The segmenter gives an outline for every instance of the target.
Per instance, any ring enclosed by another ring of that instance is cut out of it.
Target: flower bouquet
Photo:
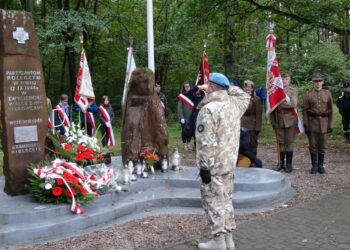
[[[85,132],[72,122],[70,129],[66,127],[66,131],[64,140],[65,141],[61,142],[59,137],[54,135],[50,135],[49,137],[51,140],[54,147],[52,151],[55,153],[57,158],[62,158],[68,160],[72,162],[76,162],[77,164],[85,166],[104,162],[105,158],[104,156],[110,153],[110,148],[103,148],[98,145],[97,137],[89,137]]]
[[[90,174],[82,168],[78,166],[74,163],[59,159],[57,159],[51,162],[44,162],[36,165],[32,163],[28,169],[29,177],[29,183],[27,187],[35,200],[42,203],[71,203],[71,211],[76,214],[82,214],[84,213],[83,209],[79,208],[80,205],[85,205],[99,196],[100,193],[110,189],[121,190],[116,181],[117,177],[111,168],[105,167],[99,173],[95,172]]]
[[[146,161],[147,165],[147,166],[150,170],[153,175],[154,173],[154,164],[160,160],[158,156],[155,148],[151,146],[146,146],[148,147],[142,147],[139,154],[140,158],[144,159]]]

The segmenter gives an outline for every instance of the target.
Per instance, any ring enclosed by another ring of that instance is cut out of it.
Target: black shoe
[[[320,174],[324,174],[326,173],[325,169],[323,165],[324,165],[324,154],[318,153],[318,171]]]
[[[310,153],[311,157],[312,165],[312,167],[310,171],[311,174],[316,174],[318,171],[317,157],[317,153]]]
[[[286,163],[285,172],[288,173],[292,172],[293,168],[292,169],[292,164],[293,152],[286,152]]]
[[[284,151],[282,152],[280,152],[280,161],[279,165],[276,169],[276,171],[280,171],[285,169],[285,158],[286,152]]]

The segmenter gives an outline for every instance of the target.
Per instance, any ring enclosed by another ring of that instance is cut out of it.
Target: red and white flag
[[[192,109],[194,105],[194,104],[189,98],[182,94],[179,94],[177,98],[180,100],[190,108]]]
[[[114,146],[115,144],[115,140],[113,131],[113,127],[112,126],[110,117],[106,109],[101,105],[99,108],[99,111],[104,119],[106,123],[105,124],[107,128],[107,132],[106,135],[108,138],[108,143],[107,141],[108,146]]]
[[[197,76],[196,85],[200,85],[208,83],[209,79],[210,69],[208,61],[208,58],[206,52],[204,51],[198,74]]]
[[[133,51],[132,47],[129,47],[128,50],[127,66],[126,71],[125,81],[123,93],[122,102],[123,106],[125,103],[126,98],[129,88],[129,84],[131,77],[132,73],[136,68],[135,60],[134,59],[133,55]]]
[[[285,101],[290,102],[290,98],[286,94],[283,87],[283,84],[279,69],[278,62],[275,50],[276,48],[276,43],[275,45],[276,37],[270,33],[266,38],[266,47],[268,51],[267,70],[267,79],[266,83],[267,95],[267,108],[266,113],[268,114],[272,112],[278,105]],[[292,114],[298,121],[298,125],[296,129],[296,133],[299,134],[305,132],[300,118],[297,111],[297,107],[291,110]]]
[[[287,97],[284,91],[277,58],[275,50],[275,45],[276,37],[270,33],[266,38],[267,42],[266,43],[266,47],[268,51],[267,68],[266,82],[267,96],[267,108],[266,113],[268,114],[272,112],[278,105],[287,99]]]
[[[76,84],[74,99],[74,100],[80,108],[83,113],[86,113],[87,110],[90,105],[94,102],[95,98],[94,92],[92,84],[91,77],[86,57],[84,49],[82,49],[77,79]]]

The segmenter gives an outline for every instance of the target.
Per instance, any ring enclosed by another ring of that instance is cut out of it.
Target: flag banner
[[[89,69],[84,49],[82,49],[77,79],[76,84],[74,99],[74,100],[80,108],[83,113],[86,113],[87,109],[94,101],[95,97],[93,88]]]
[[[91,125],[91,129],[92,135],[94,135],[96,131],[96,129],[94,117],[93,113],[88,111],[87,113],[86,111],[87,119],[89,119]]]
[[[62,108],[58,105],[56,105],[55,108],[57,110],[59,117],[61,121],[64,125],[64,126],[68,128],[70,127],[70,123],[69,118]]]
[[[99,108],[99,111],[106,122],[107,131],[106,135],[108,138],[108,140],[107,145],[111,147],[115,145],[115,140],[113,131],[113,127],[112,126],[110,117],[106,109],[101,105]]]
[[[208,83],[209,79],[210,69],[208,61],[208,58],[206,53],[204,50],[203,54],[202,61],[201,60],[199,71],[197,76],[196,85],[202,85]]]
[[[126,71],[125,81],[123,93],[122,102],[123,106],[125,103],[126,98],[129,88],[129,84],[131,77],[132,73],[136,68],[135,60],[134,60],[132,47],[129,47],[128,50],[127,66]]]
[[[302,122],[298,114],[297,109],[298,108],[294,108],[292,111],[293,116],[296,117],[296,118],[298,122],[296,129],[296,134],[299,134],[304,133],[304,128],[302,124]]]
[[[266,113],[268,114],[272,112],[279,104],[286,100],[287,97],[284,91],[277,58],[275,50],[275,45],[276,37],[270,33],[266,38],[267,42],[266,43],[266,47],[268,51],[267,68],[266,82],[267,96],[267,108]]]
[[[182,102],[188,106],[192,109],[194,105],[194,104],[189,98],[182,94],[179,94],[177,98],[182,101]]]

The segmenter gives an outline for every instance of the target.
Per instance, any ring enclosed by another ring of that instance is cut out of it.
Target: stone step
[[[129,186],[129,192],[108,192],[84,208],[85,215],[75,215],[70,212],[70,205],[65,204],[53,205],[34,203],[29,195],[10,197],[0,191],[0,249],[4,246],[12,246],[19,243],[29,244],[44,240],[71,236],[82,231],[91,230],[107,223],[115,223],[119,221],[127,221],[148,214],[152,210],[154,214],[161,213],[177,213],[181,211],[202,211],[201,206],[198,175],[198,169],[190,166],[179,172],[170,171],[166,173],[157,172],[150,179],[140,179]],[[289,199],[294,193],[289,181],[279,172],[263,169],[235,169],[235,191],[233,201],[237,213],[242,213],[266,210]],[[3,188],[4,179],[3,176],[0,180],[0,188]],[[119,163],[113,166],[120,169]]]
[[[7,224],[3,224],[0,230],[0,245],[11,245],[17,243],[18,239],[23,243],[31,243],[55,237],[60,237],[71,236],[77,231],[95,227],[104,224],[122,219],[127,216],[131,219],[147,211],[154,211],[167,208],[168,213],[172,213],[175,208],[201,208],[201,201],[198,189],[186,188],[180,188],[175,190],[160,192],[156,190],[148,190],[143,193],[133,193],[127,199],[123,199],[110,203],[105,203],[105,199],[98,200],[85,208],[85,215],[74,215],[70,213],[68,205],[60,206],[66,213],[59,216],[52,214],[48,216],[43,216],[40,209],[36,214],[32,214],[33,218],[36,217],[36,221],[30,220],[30,221],[24,219],[29,215],[18,215],[12,219],[11,223]],[[274,192],[270,191],[263,194],[256,192],[239,192],[235,194],[233,200],[236,211],[257,207],[262,207],[268,205],[275,204],[281,201],[278,192]],[[107,194],[103,197],[111,198],[114,195]]]

